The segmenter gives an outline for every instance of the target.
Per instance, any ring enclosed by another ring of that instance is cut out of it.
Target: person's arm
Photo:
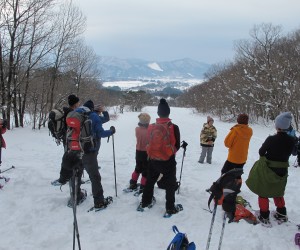
[[[232,128],[226,137],[224,141],[224,145],[228,148],[231,148],[233,144],[234,140],[236,136],[236,134],[233,128]]]
[[[180,131],[178,126],[174,124],[174,129],[175,143],[175,147],[177,151],[180,149]]]
[[[104,116],[99,116],[101,120],[102,124],[108,122],[110,120],[109,113],[106,111],[102,111],[102,115]]]
[[[270,144],[270,137],[268,137],[262,145],[260,149],[259,150],[259,154],[260,156],[264,156],[267,152]]]
[[[102,126],[102,122],[100,118],[96,113],[92,113],[91,116],[92,121],[94,124],[95,133],[98,139],[99,138],[103,138],[108,137],[112,135],[112,131],[110,130],[104,130]]]

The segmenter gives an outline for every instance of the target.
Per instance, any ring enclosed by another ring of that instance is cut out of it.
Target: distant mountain
[[[140,59],[121,59],[113,57],[100,57],[101,77],[103,81],[117,81],[122,80],[143,79],[147,78],[156,79],[162,78],[179,79],[179,78],[186,79],[203,79],[204,73],[208,70],[211,65],[187,58],[170,61],[159,62],[142,60]]]

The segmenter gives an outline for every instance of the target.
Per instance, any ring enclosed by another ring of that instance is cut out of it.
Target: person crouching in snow
[[[151,118],[149,114],[145,113],[141,113],[138,115],[139,121],[138,125],[135,129],[136,141],[136,164],[135,169],[132,174],[132,175],[128,189],[133,191],[138,189],[137,182],[140,174],[142,174],[141,183],[139,190],[141,194],[146,183],[147,174],[148,158],[148,156],[146,151],[147,141],[147,131],[150,121]]]
[[[200,144],[202,147],[202,149],[200,157],[198,162],[200,163],[204,163],[204,160],[206,156],[206,162],[210,164],[211,164],[212,159],[212,155],[214,144],[214,142],[217,136],[217,131],[215,127],[213,125],[214,121],[212,117],[208,116],[207,119],[207,123],[204,123],[203,127],[200,134]]]
[[[292,153],[294,145],[294,139],[286,133],[292,121],[292,116],[290,112],[285,112],[275,117],[275,127],[277,131],[276,135],[269,136],[264,142],[259,150],[260,159],[253,165],[246,183],[250,190],[259,196],[258,201],[260,212],[258,218],[265,226],[270,226],[269,215],[270,214],[269,207],[269,198],[273,198],[276,207],[276,213],[273,217],[282,222],[287,222],[287,214],[285,205],[284,194],[287,181],[289,162],[289,158]]]

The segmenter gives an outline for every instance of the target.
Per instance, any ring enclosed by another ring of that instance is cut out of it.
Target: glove
[[[112,126],[111,125],[110,130],[113,136],[114,133],[115,135],[116,130],[114,126]]]

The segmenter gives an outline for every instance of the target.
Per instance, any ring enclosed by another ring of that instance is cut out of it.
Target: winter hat
[[[214,119],[212,117],[208,116],[207,117],[207,123],[211,122],[210,121],[214,122]]]
[[[247,114],[243,113],[241,114],[239,114],[237,118],[238,125],[239,124],[243,124],[247,125],[248,123],[249,118]]]
[[[170,108],[166,100],[162,98],[161,100],[160,98],[160,102],[158,106],[158,110],[157,113],[159,117],[168,117],[170,113]]]
[[[88,108],[92,111],[94,110],[94,104],[92,100],[89,100],[82,105]]]
[[[68,98],[68,102],[69,106],[72,106],[79,102],[79,98],[76,96],[72,94],[73,95],[69,95]]]
[[[292,119],[292,117],[291,112],[286,112],[279,114],[275,119],[275,126],[277,129],[286,130],[290,127]]]
[[[151,119],[150,115],[146,113],[141,113],[138,115],[139,121],[141,124],[148,124],[150,123],[150,119]]]

